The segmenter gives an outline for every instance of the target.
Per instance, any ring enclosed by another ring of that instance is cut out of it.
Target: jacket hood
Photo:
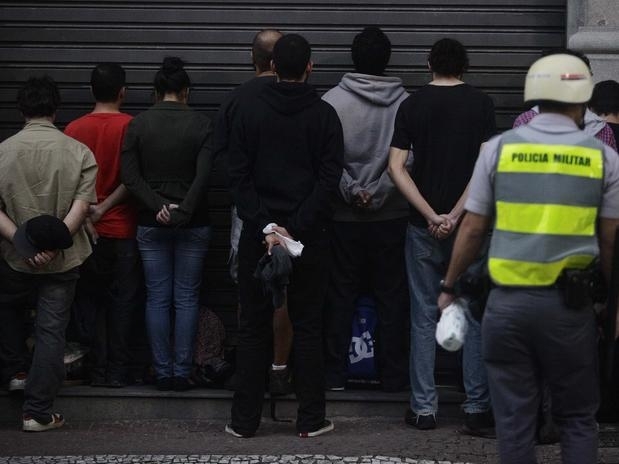
[[[307,83],[287,82],[274,82],[266,85],[259,96],[270,105],[273,109],[279,113],[288,115],[300,112],[319,101],[320,99],[314,88]]]
[[[584,120],[585,126],[583,130],[587,135],[595,137],[604,127],[606,124],[605,120],[588,109],[586,109]],[[531,109],[539,114],[539,106],[535,106]]]
[[[602,118],[588,109],[586,111],[584,120],[585,124],[585,132],[589,135],[594,135],[598,133],[603,129],[607,122]]]
[[[383,106],[389,106],[399,99],[405,92],[401,79],[396,77],[378,76],[355,73],[347,73],[342,78],[338,86],[343,89],[353,93],[364,99],[369,101],[373,104]]]

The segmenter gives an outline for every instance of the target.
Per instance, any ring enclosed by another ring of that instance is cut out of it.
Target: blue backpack
[[[349,350],[349,365],[348,370],[349,378],[356,379],[372,380],[378,378],[375,359],[374,340],[377,322],[376,309],[376,305],[374,299],[368,296],[363,296],[358,298],[353,316],[352,325],[352,335]]]

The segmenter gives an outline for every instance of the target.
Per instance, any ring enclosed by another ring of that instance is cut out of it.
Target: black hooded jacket
[[[332,202],[337,190],[342,169],[343,147],[342,128],[336,112],[329,104],[320,99],[315,90],[306,83],[274,82],[264,86],[260,92],[254,95],[243,95],[238,102],[238,116],[233,120],[228,155],[228,171],[232,195],[240,216],[250,228],[260,232],[270,221],[284,226],[295,239],[311,240],[312,232],[319,230],[330,221],[332,214]]]

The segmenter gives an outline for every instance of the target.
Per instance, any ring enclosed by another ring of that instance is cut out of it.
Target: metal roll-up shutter
[[[366,25],[380,25],[393,41],[393,52],[388,74],[402,77],[411,91],[429,80],[425,59],[432,43],[445,36],[457,38],[470,50],[471,69],[464,79],[488,92],[496,102],[498,127],[507,129],[521,108],[523,78],[527,67],[543,49],[565,45],[566,0],[415,0],[354,0],[285,1],[281,0],[223,0],[217,1],[173,0],[27,1],[4,1],[0,5],[0,141],[16,132],[23,124],[14,102],[18,86],[31,74],[49,73],[60,85],[64,102],[56,120],[61,129],[69,121],[89,111],[92,105],[88,84],[91,67],[100,61],[118,61],[126,67],[129,87],[125,111],[136,114],[151,104],[153,74],[165,55],[179,55],[188,62],[188,71],[193,82],[190,105],[213,116],[228,91],[251,77],[249,45],[257,30],[267,27],[303,34],[312,44],[315,67],[310,80],[321,92],[336,84],[343,73],[351,69],[350,45],[355,34]],[[235,326],[236,293],[227,272],[229,212],[229,199],[220,177],[216,175],[210,192],[215,228],[204,283],[208,288],[208,304],[222,315],[230,330]]]

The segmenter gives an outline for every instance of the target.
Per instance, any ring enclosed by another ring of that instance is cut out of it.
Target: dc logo
[[[349,352],[349,360],[352,365],[365,359],[372,358],[374,357],[374,342],[369,331],[364,331],[359,337],[352,336]]]

